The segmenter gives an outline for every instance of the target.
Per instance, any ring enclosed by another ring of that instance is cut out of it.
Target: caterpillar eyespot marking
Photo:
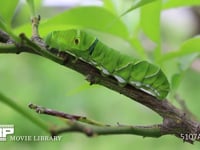
[[[79,39],[76,38],[74,41],[74,42],[77,46],[79,43]]]

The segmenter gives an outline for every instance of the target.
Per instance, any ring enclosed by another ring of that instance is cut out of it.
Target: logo
[[[6,141],[7,139],[7,135],[14,134],[14,125],[0,125],[0,141]]]
[[[62,136],[51,136],[35,135],[18,135],[16,136],[11,134],[14,134],[14,125],[0,125],[0,143],[1,141],[3,142],[7,141],[14,142],[21,142],[19,141],[26,142],[43,142],[50,141],[52,142],[61,141]]]

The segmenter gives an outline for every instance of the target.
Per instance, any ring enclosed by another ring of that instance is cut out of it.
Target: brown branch
[[[6,43],[10,40],[10,36],[6,33],[4,31],[0,30],[0,42],[5,43]]]
[[[200,125],[197,121],[190,117],[190,115],[172,105],[168,100],[160,100],[155,97],[130,85],[126,85],[125,87],[120,87],[116,79],[111,76],[102,76],[101,71],[96,68],[88,63],[78,59],[79,60],[73,61],[77,58],[67,53],[60,53],[59,57],[50,52],[46,47],[42,46],[46,44],[44,42],[42,45],[40,40],[38,46],[38,42],[32,42],[28,40],[25,36],[21,36],[22,40],[25,40],[25,42],[19,43],[16,45],[16,49],[0,49],[0,53],[13,53],[26,52],[41,55],[59,64],[63,65],[76,71],[87,77],[87,80],[92,84],[99,84],[124,95],[137,102],[153,110],[163,118],[162,126],[160,126],[160,130],[162,135],[168,134],[172,134],[178,137],[183,139],[182,135],[191,134],[199,134],[200,130]],[[184,141],[192,143],[194,141],[200,139],[186,139],[185,137]],[[0,39],[4,39],[4,35],[0,34]],[[57,51],[59,50],[54,50]]]
[[[111,125],[106,125],[101,123],[97,121],[91,120],[93,119],[88,119],[87,117],[78,115],[73,115],[58,111],[54,110],[39,106],[35,105],[31,103],[30,105],[29,103],[29,108],[32,109],[34,109],[37,113],[42,114],[50,115],[53,116],[62,118],[71,120],[75,121],[79,121],[85,123],[86,123],[97,126],[105,126],[107,127]]]
[[[74,58],[70,56],[69,57],[67,53],[67,61],[65,61],[65,66],[77,71],[88,77],[89,75],[88,81],[93,84],[99,84],[118,92],[124,95],[141,104],[146,106],[159,114],[163,119],[163,125],[161,129],[163,134],[173,134],[177,136],[179,138],[181,134],[188,133],[194,134],[199,133],[199,122],[197,122],[191,118],[184,112],[180,110],[171,104],[169,101],[165,100],[159,100],[151,95],[133,87],[129,85],[127,85],[124,87],[120,87],[115,79],[111,77],[106,77],[102,76],[99,70],[88,64],[80,60],[78,60],[75,64],[73,61]],[[188,140],[188,142],[193,142],[189,140]]]
[[[100,70],[99,70],[91,65],[81,60],[74,61],[75,57],[69,54],[65,53],[61,55],[59,60],[55,59],[50,59],[55,62],[60,64],[77,71],[87,77],[87,80],[92,84],[97,84],[102,85],[110,89],[120,93],[141,104],[146,106],[154,111],[160,115],[163,119],[163,124],[161,127],[161,131],[163,135],[166,134],[173,134],[182,139],[181,135],[184,134],[190,133],[191,134],[199,134],[200,129],[199,126],[199,122],[196,121],[189,117],[188,116],[185,112],[178,109],[174,106],[168,101],[166,100],[162,100],[162,101],[151,95],[133,87],[134,86],[127,85],[124,87],[120,87],[118,84],[117,80],[110,76],[102,76]],[[10,53],[15,53],[19,51],[20,49],[20,52],[27,52],[37,54],[33,49],[35,49],[29,44],[31,43],[25,43],[16,47],[16,51],[11,50]],[[190,139],[186,139],[187,142],[194,142]],[[0,54],[7,50],[3,49],[5,50],[0,50]]]

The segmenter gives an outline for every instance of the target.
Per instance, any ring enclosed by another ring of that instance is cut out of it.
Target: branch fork
[[[88,81],[92,84],[99,84],[124,95],[128,97],[132,100],[137,102],[147,107],[155,112],[163,118],[163,122],[161,124],[146,126],[115,126],[103,124],[93,120],[87,118],[82,116],[72,115],[38,106],[33,104],[29,105],[30,108],[36,110],[37,113],[49,115],[57,117],[61,117],[69,120],[70,124],[66,127],[54,130],[50,129],[51,135],[57,135],[66,132],[80,132],[84,133],[88,136],[98,135],[121,134],[130,134],[139,135],[145,137],[159,137],[165,135],[174,135],[179,138],[180,138],[186,142],[192,143],[200,140],[197,138],[193,139],[189,138],[184,138],[183,134],[184,135],[191,134],[200,134],[200,123],[195,119],[191,115],[188,111],[181,110],[172,105],[169,100],[160,100],[153,96],[129,85],[122,87],[119,86],[117,80],[112,77],[108,76],[102,76],[101,72],[96,68],[89,64],[79,59],[75,61],[75,57],[67,53],[56,53],[60,50],[53,49],[49,49],[43,41],[39,36],[38,28],[39,22],[39,18],[35,17],[32,22],[32,26],[33,36],[31,40],[24,35],[26,34],[20,34],[20,39],[25,42],[17,43],[17,46],[8,42],[10,36],[4,32],[0,30],[0,42],[7,45],[0,44],[0,53],[12,53],[25,52],[34,54],[39,55],[46,58],[51,60],[59,64],[72,69],[80,73],[85,76]]]

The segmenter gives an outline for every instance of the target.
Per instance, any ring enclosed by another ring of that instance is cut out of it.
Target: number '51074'
[[[188,140],[194,141],[195,140],[200,140],[200,132],[199,134],[195,133],[184,133],[180,134],[180,136],[182,139],[187,141]]]

